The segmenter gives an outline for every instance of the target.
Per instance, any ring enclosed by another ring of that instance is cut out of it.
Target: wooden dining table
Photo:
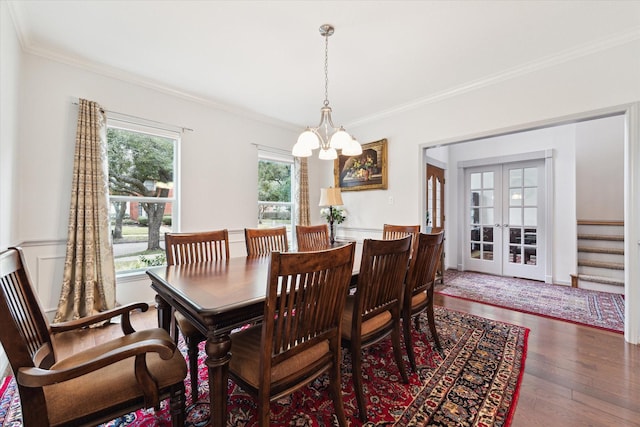
[[[206,338],[205,349],[209,381],[211,425],[217,427],[226,426],[227,404],[228,365],[231,356],[231,343],[230,334],[236,329],[250,323],[258,323],[262,321],[270,259],[270,255],[260,257],[236,257],[225,260],[151,268],[146,271],[151,280],[151,287],[157,294],[156,298],[159,325],[170,332],[175,331],[172,310],[177,310],[190,320]],[[356,281],[361,257],[356,254],[354,262],[354,271],[352,286]]]

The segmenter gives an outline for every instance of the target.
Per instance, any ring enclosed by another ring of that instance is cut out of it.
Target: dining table
[[[268,273],[271,257],[268,255],[255,257],[245,256],[213,261],[150,268],[146,272],[151,280],[151,287],[155,292],[159,326],[172,333],[176,330],[173,310],[180,311],[206,338],[205,347],[210,397],[210,424],[215,427],[226,426],[227,408],[228,364],[231,357],[231,333],[244,325],[261,323],[266,295]],[[356,252],[351,286],[356,284],[360,261],[359,251]]]

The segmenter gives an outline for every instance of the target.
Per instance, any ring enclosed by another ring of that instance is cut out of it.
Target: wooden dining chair
[[[435,324],[433,301],[434,287],[436,272],[443,246],[443,232],[433,234],[419,234],[417,240],[416,251],[411,259],[404,292],[403,313],[403,331],[406,350],[413,371],[417,372],[416,361],[413,346],[411,331],[411,321],[414,317],[416,330],[420,333],[420,313],[426,311],[429,328],[436,347],[441,350],[440,343]]]
[[[256,229],[250,228],[245,228],[245,240],[247,255],[250,256],[261,256],[268,255],[273,251],[288,252],[289,249],[287,237],[286,227],[267,228],[260,228]]]
[[[184,379],[187,373],[187,367],[183,356],[168,333],[160,328],[135,331],[131,325],[130,312],[137,310],[146,311],[149,305],[143,303],[130,304],[80,319],[50,325],[39,302],[25,265],[24,256],[20,248],[9,248],[0,254],[0,339],[14,374],[18,389],[24,427],[97,425],[144,407],[159,409],[161,400],[170,398],[170,410],[173,426],[183,426],[185,421]],[[55,350],[55,334],[67,331],[82,334],[82,328],[101,323],[120,315],[123,335],[58,360]]]
[[[416,244],[416,240],[417,236],[420,232],[420,225],[403,225],[383,224],[383,240],[396,239],[411,235],[412,239],[411,249],[410,256],[412,256],[415,250]]]
[[[288,253],[272,252],[271,256],[264,310],[264,323],[231,335],[231,351],[233,355],[229,362],[229,373],[239,386],[258,400],[258,414],[259,426],[269,426],[270,401],[285,396],[311,382],[325,372],[329,372],[330,390],[339,426],[347,427],[341,389],[341,350],[340,341],[341,317],[352,274],[355,248],[352,243],[341,247],[318,252],[302,252]]]
[[[229,238],[227,229],[187,233],[165,233],[165,246],[167,265],[178,265],[229,259]],[[192,403],[196,403],[198,398],[198,365],[199,343],[207,339],[182,313],[175,310],[174,314],[176,327],[180,330],[187,346],[191,384]],[[177,342],[177,331],[175,331],[175,337]]]
[[[362,349],[370,346],[391,335],[394,357],[404,383],[408,383],[408,378],[402,357],[401,342],[401,320],[402,296],[405,276],[407,271],[411,241],[411,235],[400,239],[390,240],[364,239],[356,292],[347,298],[342,318],[342,345],[350,349],[352,358],[352,372],[360,419],[363,423],[367,421],[367,417],[362,380]]]
[[[317,225],[306,226],[296,225],[296,231],[297,249],[302,252],[307,251],[314,251],[327,249],[331,247],[329,235],[329,229],[327,224],[323,224]]]

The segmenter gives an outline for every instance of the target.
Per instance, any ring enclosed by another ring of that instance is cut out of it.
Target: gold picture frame
[[[380,140],[362,145],[362,154],[357,156],[350,156],[340,155],[334,161],[334,187],[339,187],[343,191],[358,191],[362,190],[387,189],[387,139]]]

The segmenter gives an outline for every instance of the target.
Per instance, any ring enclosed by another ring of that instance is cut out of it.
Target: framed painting
[[[343,191],[351,191],[381,189],[387,189],[387,140],[384,139],[362,145],[362,154],[357,156],[350,156],[340,155],[334,161],[334,187],[339,187]]]

